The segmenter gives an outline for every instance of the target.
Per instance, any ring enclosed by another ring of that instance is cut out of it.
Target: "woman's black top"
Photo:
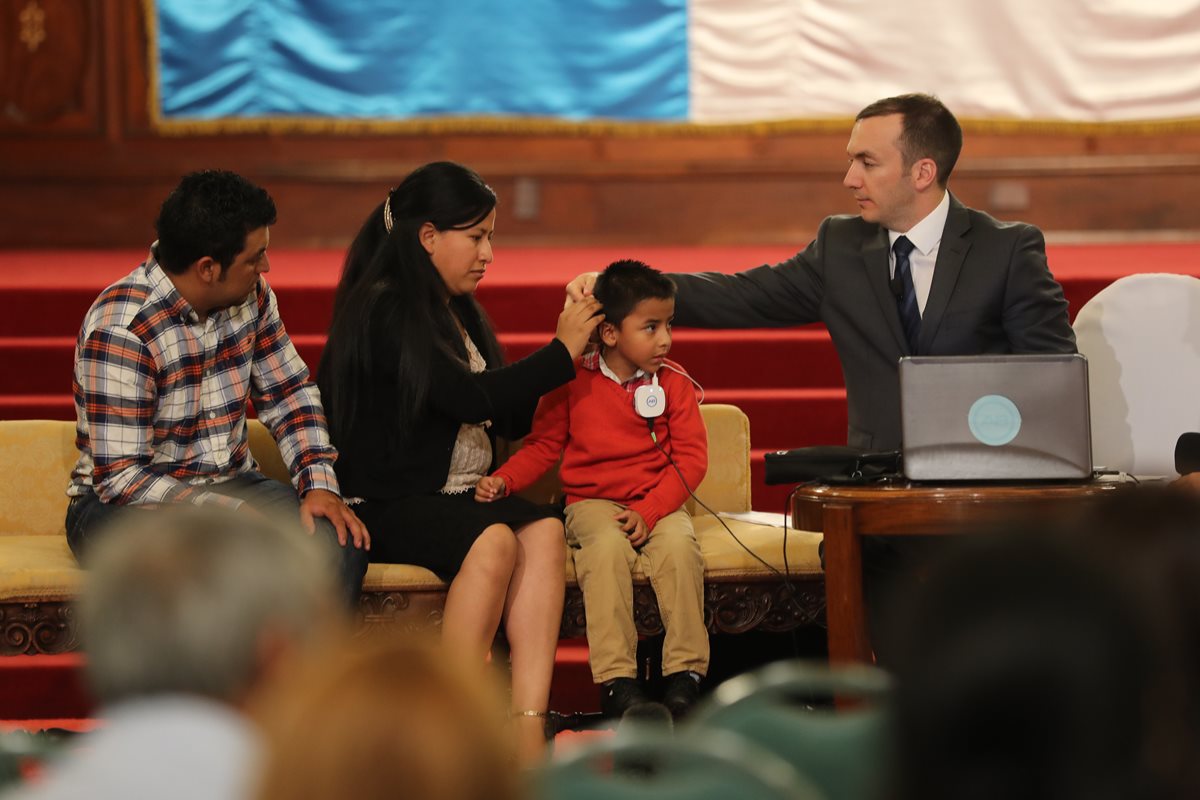
[[[396,408],[398,404],[395,373],[380,370],[369,397],[362,398],[349,429],[333,431],[333,443],[339,452],[335,467],[343,497],[398,498],[439,491],[447,479],[452,451],[461,425],[493,421],[488,433],[494,441],[496,436],[511,440],[528,434],[539,397],[574,378],[574,363],[564,343],[556,339],[514,364],[471,374],[466,364],[439,352],[432,359],[432,379],[425,412],[404,437],[399,436]],[[379,350],[372,364],[398,364],[399,353],[390,352],[384,336],[372,339]],[[465,320],[466,330],[478,347],[482,337],[477,326]]]

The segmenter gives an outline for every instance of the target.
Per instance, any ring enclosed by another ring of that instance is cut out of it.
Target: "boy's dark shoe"
[[[605,717],[616,718],[621,718],[630,707],[648,702],[648,698],[637,680],[633,678],[617,678],[600,685],[601,710]]]
[[[700,693],[700,676],[690,671],[681,671],[664,677],[663,703],[669,710],[675,719],[680,719],[689,711],[699,697]]]

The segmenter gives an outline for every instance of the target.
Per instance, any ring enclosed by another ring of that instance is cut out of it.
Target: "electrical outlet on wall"
[[[523,176],[515,178],[513,190],[513,214],[515,219],[523,221],[532,221],[537,219],[540,213],[540,182],[535,178]]]
[[[1023,211],[1028,209],[1030,205],[1030,190],[1028,184],[1022,181],[1006,180],[992,183],[988,195],[988,207],[997,211]]]

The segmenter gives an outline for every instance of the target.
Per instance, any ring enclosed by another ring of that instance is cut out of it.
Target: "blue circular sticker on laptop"
[[[999,395],[984,395],[973,403],[968,413],[968,423],[971,434],[981,443],[991,446],[1002,446],[1012,441],[1017,435],[1021,426],[1021,415],[1016,405],[1006,397]]]

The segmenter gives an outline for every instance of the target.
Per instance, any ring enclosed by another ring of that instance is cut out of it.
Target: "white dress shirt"
[[[895,278],[895,254],[891,247],[901,235],[905,236],[914,244],[914,249],[910,256],[910,269],[918,304],[919,311],[923,315],[930,290],[941,239],[948,215],[949,205],[949,193],[944,191],[941,201],[933,211],[906,232],[888,231],[889,239],[889,276]]]

